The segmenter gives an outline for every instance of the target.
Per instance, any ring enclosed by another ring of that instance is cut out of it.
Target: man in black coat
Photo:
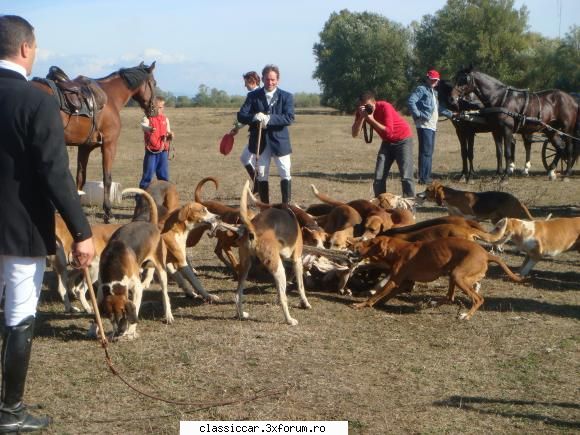
[[[55,207],[59,211],[74,239],[73,257],[79,268],[89,265],[95,253],[90,226],[83,212],[69,168],[63,126],[56,99],[30,84],[26,78],[31,72],[36,53],[36,43],[33,26],[19,16],[1,15],[0,20],[0,281],[0,297],[5,292],[4,318],[5,324],[2,347],[2,381],[0,413],[0,433],[13,432],[28,432],[42,429],[49,425],[49,417],[36,417],[28,413],[23,402],[23,397],[32,341],[37,304],[40,293],[45,266],[46,255],[55,253]]]
[[[262,202],[269,203],[269,185],[268,181],[270,161],[273,157],[281,179],[282,203],[289,203],[291,198],[291,161],[290,156],[292,152],[288,128],[294,121],[294,103],[292,94],[278,88],[279,70],[276,65],[266,65],[262,71],[262,79],[264,87],[250,92],[236,117],[240,123],[250,125],[249,149],[251,153],[259,155],[257,166],[258,191]],[[260,145],[258,151],[258,139],[261,135]]]

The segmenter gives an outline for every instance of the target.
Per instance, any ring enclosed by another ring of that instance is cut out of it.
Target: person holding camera
[[[413,145],[411,127],[389,102],[381,100],[377,101],[373,92],[365,92],[359,98],[354,122],[352,126],[352,138],[358,137],[362,128],[366,124],[371,127],[371,141],[373,130],[381,137],[382,141],[377,157],[374,176],[373,189],[375,197],[386,192],[386,182],[392,165],[395,160],[400,172],[403,197],[415,197],[415,185],[413,175]]]
[[[258,156],[257,168],[258,190],[261,202],[269,203],[269,175],[270,163],[273,158],[281,178],[280,185],[282,203],[289,203],[291,198],[291,154],[292,150],[288,128],[294,121],[294,102],[292,94],[278,88],[279,76],[279,68],[274,65],[266,65],[262,71],[262,77],[263,87],[248,93],[245,101],[237,114],[237,118],[240,123],[249,126],[249,151]]]
[[[414,120],[417,132],[419,144],[418,171],[418,184],[429,184],[432,180],[432,159],[434,150],[438,116],[440,114],[449,118],[453,116],[452,112],[444,107],[440,107],[438,103],[438,97],[436,89],[440,79],[440,74],[435,70],[429,70],[426,75],[425,82],[419,85],[410,96],[408,100],[408,107]]]
[[[158,95],[155,99],[155,113],[148,117],[144,117],[141,123],[141,127],[144,133],[145,150],[145,154],[143,162],[143,174],[138,187],[145,190],[150,184],[154,175],[160,180],[169,181],[169,169],[168,160],[170,144],[174,137],[168,118],[164,115],[165,99]]]

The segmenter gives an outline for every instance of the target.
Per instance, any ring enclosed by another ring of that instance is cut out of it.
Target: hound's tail
[[[250,239],[252,234],[255,234],[255,228],[250,219],[248,215],[248,194],[252,194],[249,187],[249,180],[244,185],[240,201],[240,207],[239,211],[240,217],[242,224],[246,226],[247,230],[250,235]]]
[[[474,228],[472,229],[473,233],[477,239],[490,243],[496,243],[504,237],[506,230],[508,222],[507,218],[504,218],[498,221],[494,229],[490,232]]]
[[[312,184],[311,183],[311,188],[315,196],[319,199],[325,203],[332,205],[337,206],[345,205],[345,203],[334,199],[324,194],[320,193],[316,187]]]
[[[217,179],[213,177],[208,177],[201,179],[197,186],[195,190],[194,197],[195,202],[202,203],[204,202],[201,198],[201,191],[205,183],[209,182],[210,180],[214,185],[217,191],[219,187],[219,183]]]
[[[521,215],[519,216],[512,216],[510,217],[515,217],[521,219],[530,220],[534,220],[533,216],[531,214],[526,206],[518,200],[519,204],[520,202],[521,210]]]
[[[498,264],[513,282],[521,282],[526,281],[526,278],[518,275],[514,274],[509,268],[503,261],[501,258],[494,255],[488,253],[488,262],[492,262]]]
[[[123,196],[129,193],[133,193],[142,195],[147,201],[149,206],[150,214],[150,223],[151,223],[157,226],[158,224],[158,211],[157,206],[153,198],[149,193],[142,189],[138,188],[127,188],[122,191],[121,195]]]
[[[494,229],[489,233],[491,241],[490,242],[497,245],[501,245],[507,242],[511,237],[511,231],[507,231],[508,223],[510,218],[504,218],[497,222]]]
[[[272,204],[266,203],[261,202],[250,190],[248,193],[248,194],[253,204],[255,204],[261,210],[272,208]]]

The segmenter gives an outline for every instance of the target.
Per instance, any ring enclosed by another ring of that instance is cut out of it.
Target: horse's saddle
[[[72,81],[66,73],[56,66],[51,66],[45,79],[39,78],[34,78],[33,80],[39,81],[49,86],[52,90],[55,97],[59,102],[61,110],[68,114],[82,116],[93,117],[103,108],[107,101],[107,95],[95,80],[89,78],[84,76],[79,76]]]

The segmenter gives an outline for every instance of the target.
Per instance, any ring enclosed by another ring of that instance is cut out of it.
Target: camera
[[[366,113],[370,115],[371,114],[373,113],[373,109],[374,110],[372,105],[370,104],[365,104],[365,109]]]

